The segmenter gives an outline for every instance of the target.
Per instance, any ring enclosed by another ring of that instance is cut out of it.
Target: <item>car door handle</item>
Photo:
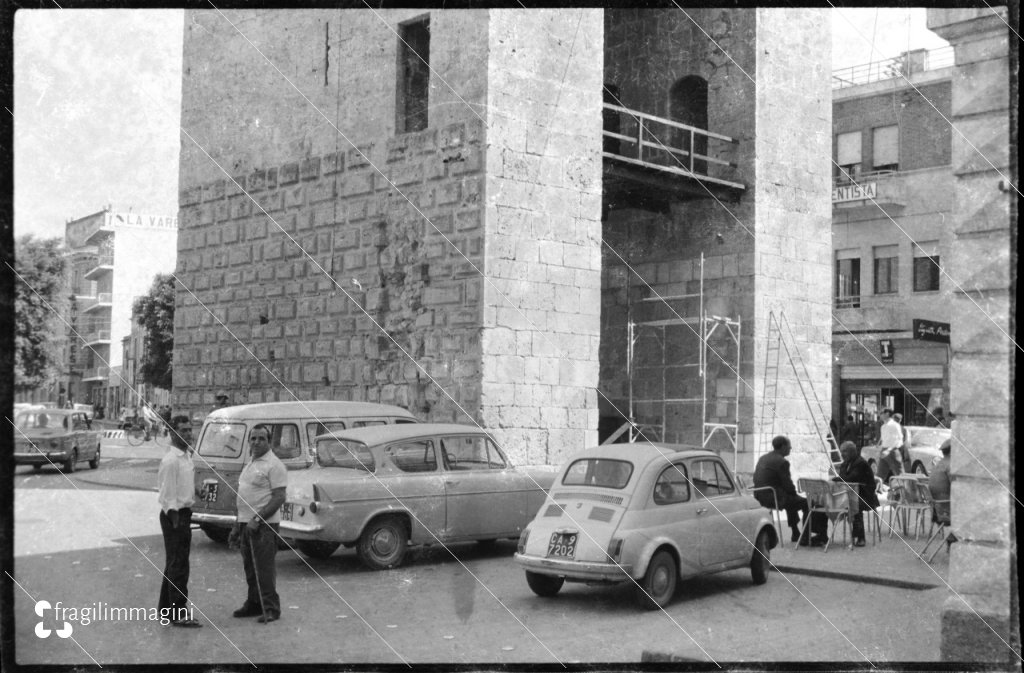
[[[699,508],[696,510],[696,514],[700,515],[705,513],[708,511],[707,508]]]

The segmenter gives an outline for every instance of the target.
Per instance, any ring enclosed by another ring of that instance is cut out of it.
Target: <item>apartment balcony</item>
[[[81,332],[81,336],[85,342],[85,347],[91,347],[99,345],[109,345],[111,341],[111,333],[109,329],[96,329],[85,332]]]
[[[113,271],[114,259],[112,254],[98,255],[96,266],[84,273],[83,278],[87,280],[95,280],[104,275]]]
[[[634,208],[666,212],[671,202],[701,199],[711,199],[734,202],[745,192],[745,185],[735,180],[736,165],[732,159],[736,156],[738,141],[731,137],[605,102],[603,141],[603,209]]]
[[[82,371],[82,381],[105,381],[109,379],[110,371],[110,367],[100,367],[96,368],[88,369]]]
[[[920,49],[906,52],[896,57],[836,70],[832,72],[832,89],[838,89],[863,85],[886,80],[907,77],[922,72],[950,67],[955,64],[953,46],[947,46],[930,50]]]
[[[112,307],[112,293],[99,293],[94,297],[84,297],[79,299],[79,309],[81,313],[98,312]]]

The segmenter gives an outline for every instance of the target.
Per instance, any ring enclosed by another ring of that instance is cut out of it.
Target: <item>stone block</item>
[[[974,594],[984,596],[989,594],[1008,597],[1010,590],[1010,573],[1012,569],[1011,550],[1005,546],[993,546],[986,544],[973,544],[966,540],[962,539],[951,546],[949,576],[952,590],[962,595]],[[954,524],[954,530],[960,538],[959,525]]]
[[[368,171],[354,172],[349,171],[340,180],[339,194],[346,199],[358,195],[370,194],[374,188],[374,178],[372,173]]]
[[[299,181],[299,166],[298,162],[290,162],[280,166],[278,174],[278,185],[281,186],[289,185]]]
[[[950,367],[950,379],[952,388],[956,391],[957,413],[964,415],[990,416],[994,415],[1001,416],[1008,413],[1011,388],[1006,356],[960,355],[955,354]]]
[[[320,177],[321,161],[320,157],[313,157],[302,160],[299,167],[299,179],[304,181],[307,180],[311,180]]]
[[[989,417],[965,417],[961,414],[958,418],[957,434],[952,438],[951,467],[953,474],[982,479],[995,479],[1003,483],[1006,488],[1010,487],[1009,457],[1010,449],[1009,422]]]
[[[345,171],[345,151],[330,153],[322,157],[321,169],[324,175],[329,175]]]
[[[951,249],[949,268],[957,270],[955,278],[958,285],[974,297],[978,290],[1005,290],[1010,287],[1011,265],[1009,229],[1005,229],[985,235],[959,236]],[[949,279],[944,277],[940,279],[940,285],[948,285]]]

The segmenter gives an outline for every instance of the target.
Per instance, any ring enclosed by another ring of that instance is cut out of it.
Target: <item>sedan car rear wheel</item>
[[[401,564],[406,554],[408,542],[408,533],[404,523],[399,518],[392,516],[375,519],[365,529],[359,540],[357,552],[361,560],[369,567],[373,569],[384,569],[396,567]]]
[[[647,571],[635,591],[637,601],[641,607],[652,610],[660,608],[669,603],[675,592],[677,580],[677,570],[676,563],[672,555],[666,551],[659,551],[652,558],[648,566]]]
[[[76,464],[78,460],[78,454],[77,449],[74,449],[71,454],[67,460],[63,465],[63,471],[66,473],[73,473],[75,470]]]
[[[762,530],[758,535],[755,544],[755,548],[753,552],[750,566],[753,583],[756,585],[761,585],[767,583],[767,573],[770,567],[770,555],[768,534],[767,530]]]
[[[101,454],[101,448],[98,444],[94,457],[89,461],[89,467],[92,469],[97,469],[99,466]]]
[[[325,559],[331,556],[340,546],[340,542],[336,542],[313,540],[295,540],[295,547],[300,551],[307,556],[318,559]]]
[[[564,578],[551,576],[527,571],[525,573],[527,582],[532,591],[537,595],[543,597],[554,597],[560,590],[564,583]]]
[[[927,470],[922,462],[916,461],[913,466],[913,472],[918,475],[928,476]]]

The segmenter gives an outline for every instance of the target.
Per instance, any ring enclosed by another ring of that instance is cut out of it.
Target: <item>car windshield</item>
[[[951,431],[948,429],[937,428],[933,429],[928,429],[917,431],[912,438],[912,446],[933,446],[938,447],[943,442],[951,437]]]
[[[588,458],[575,461],[568,468],[562,481],[563,485],[580,485],[619,489],[624,488],[628,483],[633,470],[633,464],[623,460]]]
[[[58,414],[53,414],[42,411],[33,411],[29,412],[24,412],[16,416],[16,427],[23,430],[36,429],[55,429],[66,428],[67,416]]]
[[[374,472],[375,466],[373,454],[365,444],[359,442],[330,439],[322,439],[317,444],[317,461],[323,467],[338,467],[363,470],[369,472]]]
[[[213,457],[224,457],[235,458],[241,455],[246,425],[238,423],[227,423],[213,422],[207,424],[202,434],[198,448],[199,455]]]

